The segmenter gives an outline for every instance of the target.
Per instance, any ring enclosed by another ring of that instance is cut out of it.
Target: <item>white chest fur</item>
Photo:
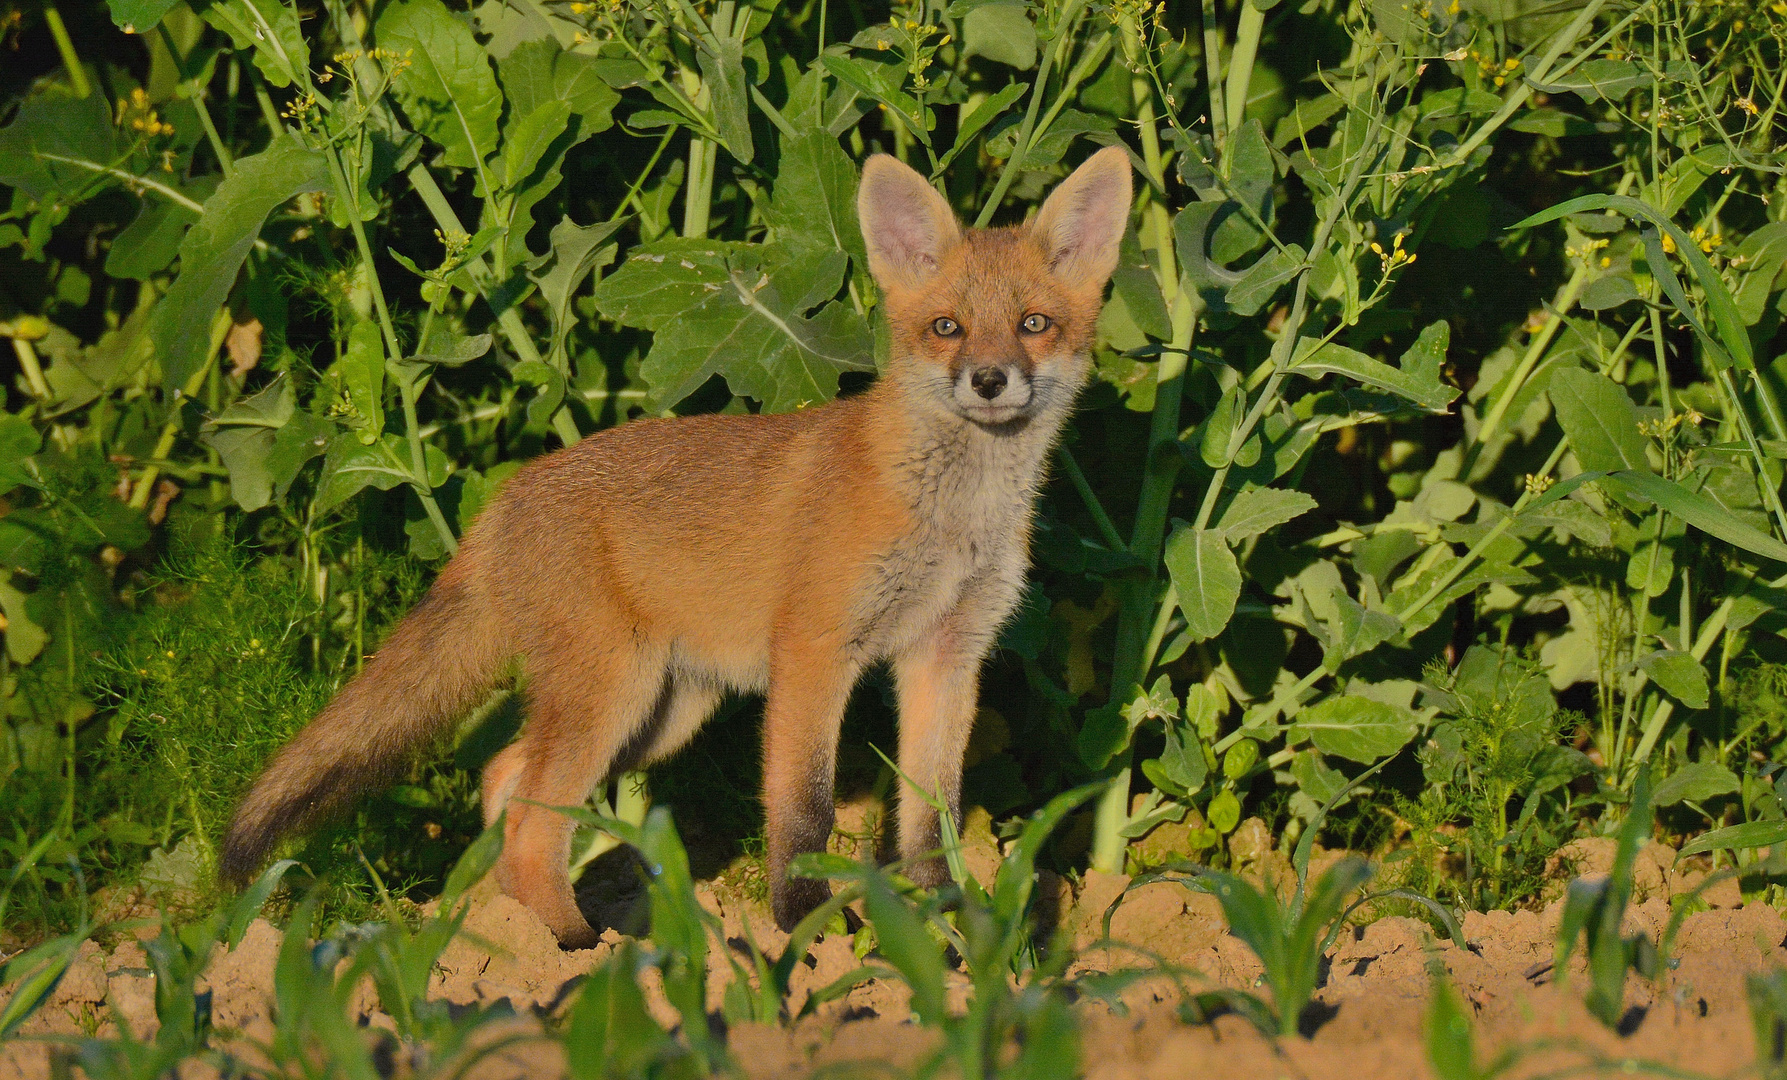
[[[854,643],[868,660],[897,654],[930,632],[969,597],[984,609],[960,613],[989,631],[1003,620],[1027,569],[1030,523],[1047,456],[1060,424],[1040,419],[1013,433],[990,432],[969,424],[949,424],[919,431],[900,470],[913,525],[879,561],[856,608]]]

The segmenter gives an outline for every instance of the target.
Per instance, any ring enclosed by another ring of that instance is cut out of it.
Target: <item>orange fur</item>
[[[794,855],[822,849],[832,828],[833,772],[839,727],[851,687],[868,665],[891,661],[900,690],[902,771],[953,806],[975,708],[979,666],[1023,589],[1033,502],[1050,451],[1086,373],[1096,318],[1130,204],[1129,166],[1122,150],[1098,153],[1055,191],[1031,227],[963,232],[942,200],[919,176],[885,156],[867,162],[858,207],[893,346],[887,371],[869,392],[795,414],[635,420],[528,464],[490,504],[428,597],[373,661],[276,759],[240,806],[225,847],[225,872],[240,881],[262,862],[279,836],[344,804],[454,717],[518,655],[526,665],[528,721],[519,741],[489,763],[483,789],[488,820],[509,808],[498,882],[539,914],[566,945],[589,944],[593,933],[576,907],[566,871],[572,823],[546,806],[578,804],[604,779],[676,752],[730,689],[767,693],[764,778],[775,916],[786,927],[826,897],[824,885],[785,877]],[[938,846],[938,818],[920,799],[902,799],[900,854],[920,857]],[[922,882],[943,880],[935,858],[913,870]]]

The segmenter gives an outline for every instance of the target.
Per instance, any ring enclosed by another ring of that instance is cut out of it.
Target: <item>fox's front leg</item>
[[[979,669],[987,645],[953,616],[894,664],[899,704],[899,760],[904,777],[898,800],[898,850],[906,865],[905,875],[918,884],[933,888],[949,882],[947,867],[941,858],[920,858],[942,847],[939,815],[911,785],[916,785],[949,808],[956,825],[960,826],[960,795],[964,755],[977,710]]]
[[[772,647],[771,678],[766,704],[764,785],[768,858],[773,910],[778,927],[788,931],[830,896],[829,886],[821,880],[787,878],[788,867],[797,854],[824,851],[835,821],[834,788],[837,743],[843,716],[860,665],[848,661],[841,646],[830,642],[799,640]]]

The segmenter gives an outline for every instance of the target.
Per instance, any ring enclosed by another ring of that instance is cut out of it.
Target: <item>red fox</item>
[[[271,763],[238,807],[221,855],[225,879],[245,882],[284,834],[309,826],[381,782],[479,700],[518,657],[524,665],[527,720],[521,736],[487,765],[481,793],[487,822],[508,808],[498,884],[541,917],[567,948],[594,943],[567,876],[572,822],[549,807],[580,804],[607,777],[660,760],[685,745],[728,690],[766,693],[764,791],[774,916],[785,930],[830,895],[824,882],[787,878],[793,856],[823,850],[834,825],[834,767],[841,722],[853,685],[867,666],[889,661],[898,687],[900,767],[910,780],[955,805],[977,700],[979,667],[1024,589],[1033,506],[1050,453],[1087,373],[1095,325],[1130,212],[1132,177],[1124,149],[1103,149],[1060,184],[1028,226],[964,231],[944,199],[919,174],[885,154],[865,162],[856,206],[892,343],[885,372],[867,392],[792,414],[640,419],[599,433],[527,465],[487,506],[431,589],[363,670]],[[910,796],[898,805],[899,853],[911,860],[940,845],[938,814]],[[945,881],[943,862],[933,857],[910,868],[920,885]]]

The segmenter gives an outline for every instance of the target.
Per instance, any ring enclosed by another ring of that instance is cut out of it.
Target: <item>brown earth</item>
[[[1470,947],[1461,950],[1417,920],[1392,916],[1344,930],[1329,959],[1316,1000],[1303,1017],[1306,1036],[1269,1041],[1237,1015],[1192,1025],[1179,1018],[1179,985],[1160,977],[1130,987],[1118,1006],[1081,1002],[1082,1073],[1096,1080],[1207,1075],[1363,1079],[1429,1077],[1423,1033],[1432,970],[1442,966],[1472,1019],[1481,1067],[1499,1053],[1514,1058],[1504,1075],[1523,1077],[1603,1071],[1632,1075],[1733,1075],[1755,1064],[1755,1043],[1745,991],[1745,975],[1787,965],[1787,922],[1766,903],[1744,903],[1733,881],[1706,892],[1707,909],[1686,917],[1675,944],[1679,965],[1656,984],[1630,976],[1620,1032],[1607,1031],[1581,1004],[1587,969],[1579,952],[1560,987],[1550,965],[1560,903],[1535,911],[1469,913],[1462,924]],[[470,1075],[489,1078],[556,1077],[564,1072],[559,1048],[539,1033],[573,998],[579,976],[605,960],[622,935],[610,928],[596,949],[566,953],[531,913],[486,885],[479,888],[465,934],[443,954],[431,984],[431,995],[464,1005],[509,1002],[519,1016],[483,1038],[521,1037],[482,1061]],[[911,1023],[903,985],[874,979],[790,1026],[734,1025],[725,1036],[734,1056],[752,1077],[804,1077],[861,1062],[911,1068],[939,1045],[938,1036]],[[1233,987],[1265,994],[1253,954],[1228,932],[1214,898],[1162,881],[1131,891],[1113,915],[1112,940],[1140,945],[1162,960],[1191,971],[1190,988]],[[140,943],[127,939],[109,950],[89,941],[49,1002],[23,1029],[24,1035],[115,1033],[114,1014],[140,1036],[155,1031],[153,979]],[[260,919],[234,951],[219,951],[206,976],[221,1037],[265,1042],[272,1034],[270,988],[281,933]],[[1138,966],[1137,952],[1099,942],[1102,916],[1130,879],[1091,873],[1075,888],[1045,872],[1041,898],[1076,939],[1075,974]],[[1657,939],[1671,916],[1670,898],[1693,888],[1703,872],[1674,872],[1674,852],[1653,843],[1642,854],[1627,929]],[[699,885],[703,902],[722,919],[729,945],[743,954],[746,936],[773,954],[784,942],[762,905],[743,899],[722,880]],[[849,937],[828,937],[794,970],[790,1007],[856,966]],[[50,1044],[17,1039],[0,1047],[0,1076],[51,1076]],[[1251,830],[1244,828],[1235,845],[1240,864],[1268,880],[1285,881],[1289,866],[1267,844],[1249,849]],[[1611,858],[1612,840],[1580,840],[1561,853],[1561,869],[1603,873]],[[998,854],[983,820],[970,822],[971,868],[989,876]],[[610,926],[627,923],[627,899],[611,888],[602,903],[587,903]],[[389,1027],[367,985],[352,1005],[368,1028]],[[676,1017],[652,986],[646,986],[651,1009],[667,1027]],[[952,1006],[966,1001],[966,976],[952,976]],[[724,974],[712,979],[709,1007],[718,1010]]]

